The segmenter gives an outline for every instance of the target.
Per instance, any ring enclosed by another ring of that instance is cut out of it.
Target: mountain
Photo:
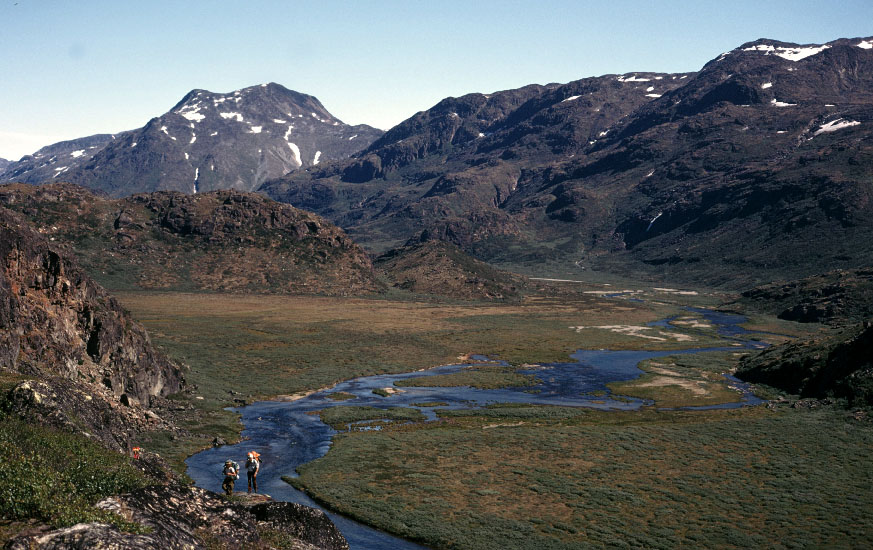
[[[873,265],[873,187],[873,40],[856,38],[815,45],[800,45],[763,39],[747,43],[710,61],[698,73],[674,74],[637,73],[591,78],[569,83],[448,99],[392,129],[352,159],[328,163],[266,182],[260,189],[273,197],[322,214],[347,230],[354,239],[377,251],[395,246],[422,232],[453,242],[479,258],[520,269],[568,273],[585,269],[606,269],[632,275],[740,288],[778,279],[794,279],[834,269]]]
[[[42,148],[32,155],[26,155],[16,162],[10,162],[4,167],[0,166],[0,181],[18,181],[32,183],[38,183],[51,180],[68,172],[72,165],[77,165],[89,161],[109,143],[117,138],[116,134],[98,134],[81,138],[56,143]]]
[[[376,282],[369,257],[339,229],[315,215],[269,199],[263,195],[229,190],[189,195],[177,192],[158,192],[119,199],[103,198],[73,184],[8,184],[0,186],[0,205],[18,211],[29,219],[42,234],[76,254],[82,266],[99,282],[111,288],[134,288],[324,294],[340,295],[372,292],[382,287]]]
[[[101,135],[51,145],[9,166],[0,176],[0,181],[34,183],[49,181],[73,182],[117,197],[158,190],[170,190],[193,194],[221,189],[254,190],[264,181],[303,167],[315,166],[329,159],[342,159],[364,148],[381,135],[383,131],[364,125],[350,126],[333,117],[315,97],[289,90],[278,84],[270,83],[223,94],[200,90],[191,91],[167,113],[151,120],[142,128],[109,136]]]
[[[11,163],[12,162],[8,160],[3,158],[0,158],[0,174],[2,174]]]
[[[328,164],[266,183],[261,190],[273,197],[325,215],[349,231],[358,240],[378,250],[399,245],[424,228],[437,235],[451,234],[455,243],[468,248],[473,241],[522,233],[518,218],[504,207],[507,200],[529,184],[535,170],[546,171],[607,134],[609,127],[657,94],[680,86],[689,75],[636,73],[584,79],[564,85],[531,86],[488,94],[471,94],[458,98],[448,98],[396,126],[353,159]]]

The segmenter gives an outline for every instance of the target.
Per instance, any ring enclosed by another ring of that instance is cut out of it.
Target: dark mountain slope
[[[873,268],[862,268],[853,270],[838,270],[789,282],[778,282],[760,286],[744,292],[741,297],[734,305],[768,313],[790,321],[826,323],[832,325],[842,325],[848,323],[856,323],[873,318]]]
[[[791,279],[837,268],[852,268],[873,264],[871,190],[873,175],[873,50],[870,39],[843,39],[824,45],[801,46],[766,40],[748,43],[711,61],[698,74],[676,75],[635,74],[582,80],[560,87],[547,87],[481,132],[483,136],[462,146],[424,155],[393,172],[371,170],[365,183],[342,182],[342,173],[357,162],[379,167],[386,144],[358,159],[268,182],[262,189],[272,196],[306,206],[335,220],[361,242],[378,249],[424,230],[460,245],[480,258],[533,269],[569,272],[580,268],[613,270],[689,282],[740,287],[780,278]]]
[[[138,195],[124,199],[101,198],[80,187],[68,184],[42,185],[13,184],[0,187],[0,205],[20,211],[32,221],[42,233],[67,246],[78,255],[82,264],[96,279],[113,288],[159,288],[296,293],[346,294],[378,290],[369,259],[343,232],[317,216],[271,200],[261,195],[231,191],[220,191],[195,195],[165,192]]]
[[[50,180],[77,183],[117,197],[158,190],[170,190],[193,193],[222,189],[255,190],[265,179],[278,177],[301,167],[314,166],[326,160],[345,158],[365,147],[383,133],[366,125],[348,126],[332,116],[316,98],[270,83],[223,94],[200,90],[191,91],[167,113],[151,120],[142,128],[116,135],[100,143],[95,141],[86,147],[82,140],[52,146],[9,166],[0,181],[39,183]]]
[[[678,87],[688,75],[637,74],[586,79],[564,85],[532,86],[491,94],[471,94],[458,98],[449,98],[393,128],[353,160],[338,162],[266,183],[261,190],[271,196],[323,214],[349,230],[353,236],[376,248],[401,242],[426,227],[436,234],[454,233],[461,245],[495,236],[520,234],[518,220],[507,212],[504,205],[511,195],[528,194],[519,188],[529,183],[536,188],[536,173],[576,155],[609,131],[609,127],[657,94]]]

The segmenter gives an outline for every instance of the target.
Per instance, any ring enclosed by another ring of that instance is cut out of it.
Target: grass
[[[372,407],[342,407],[333,407],[319,412],[322,421],[338,431],[348,429],[350,424],[372,421],[385,421],[385,423],[398,422],[414,422],[424,420],[424,415],[417,409],[398,407],[384,409]]]
[[[412,409],[386,410],[336,406],[321,412],[324,420],[342,429],[355,422],[370,422],[382,429],[339,433],[326,457],[300,467],[300,478],[288,479],[334,509],[437,549],[644,547],[650,548],[801,547],[863,547],[871,537],[873,433],[870,424],[849,419],[835,410],[797,410],[663,411],[605,412],[575,408],[498,404],[474,411],[438,409],[440,422],[423,423]],[[231,389],[248,399],[316,390],[355,376],[413,370],[452,362],[471,352],[504,359],[515,365],[565,360],[575,349],[670,349],[718,344],[711,330],[685,325],[676,329],[693,338],[692,342],[656,341],[603,329],[570,330],[572,326],[633,325],[687,313],[665,297],[644,304],[579,293],[568,297],[531,297],[518,304],[465,304],[383,299],[124,293],[120,300],[148,327],[154,341],[173,356],[190,364],[188,379],[197,389],[179,398],[198,407],[187,423],[201,438],[158,443],[180,458],[218,433],[234,434],[239,427],[236,416],[221,410],[232,402]],[[643,378],[610,388],[614,392],[651,398],[657,406],[699,405],[738,397],[723,384],[721,374],[734,368],[737,357],[730,353],[662,357],[644,364]],[[515,372],[479,365],[464,374],[483,380]],[[656,377],[676,378],[677,384],[645,385]],[[759,316],[755,326],[769,328],[782,325]],[[705,296],[694,296],[695,304],[708,304]],[[695,394],[688,386],[703,388],[708,394]]]
[[[604,412],[572,410],[566,417],[544,408],[530,408],[522,421],[495,424],[493,416],[457,411],[448,422],[338,435],[328,456],[299,468],[300,476],[292,482],[336,510],[376,526],[440,549],[580,548],[610,546],[657,548],[802,547],[862,547],[873,537],[873,487],[869,465],[873,459],[873,431],[835,410],[771,412],[762,408],[733,411],[683,412]],[[525,408],[514,406],[489,410],[514,421]]]

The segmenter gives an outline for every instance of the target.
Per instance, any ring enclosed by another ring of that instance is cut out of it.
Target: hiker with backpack
[[[239,477],[239,464],[229,459],[225,463],[223,468],[224,480],[222,484],[222,488],[228,496],[232,495],[236,479]]]
[[[257,476],[260,466],[260,455],[255,451],[250,451],[247,456],[247,460],[245,465],[247,470],[248,492],[251,493],[254,486],[254,493],[258,493],[257,484]]]

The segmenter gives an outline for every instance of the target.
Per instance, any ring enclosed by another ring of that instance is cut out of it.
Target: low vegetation
[[[837,411],[770,411],[765,408],[700,412],[602,412],[573,409],[510,406],[478,411],[452,411],[451,421],[390,428],[377,432],[340,434],[326,457],[300,467],[300,478],[288,480],[330,507],[378,527],[444,549],[580,548],[616,545],[641,548],[812,547],[861,547],[873,537],[873,484],[868,471],[873,455],[873,434],[868,423],[860,423]]]
[[[147,485],[151,480],[132,465],[130,459],[82,436],[27,423],[2,411],[6,408],[0,402],[0,461],[3,465],[3,474],[0,478],[0,517],[12,522],[35,520],[56,527],[70,526],[77,523],[97,521],[114,524],[125,530],[138,530],[140,526],[126,521],[118,515],[95,508],[94,504],[104,497],[129,491]],[[0,386],[4,395],[14,381],[7,375],[3,375]]]
[[[740,359],[737,352],[666,356],[644,363],[641,379],[611,386],[610,393],[653,399],[655,406],[626,412],[499,403],[479,410],[443,410],[444,402],[420,403],[437,409],[439,422],[424,422],[418,410],[336,406],[319,412],[323,420],[341,431],[326,457],[300,467],[300,478],[285,478],[331,508],[434,548],[580,548],[621,543],[631,547],[674,548],[862,546],[872,534],[870,461],[873,437],[868,420],[857,420],[838,410],[748,409],[717,411],[660,411],[656,408],[735,401],[739,395],[727,387],[722,373],[731,371]],[[530,297],[517,304],[472,305],[404,300],[126,293],[120,297],[165,351],[189,364],[193,392],[176,397],[197,407],[187,426],[201,434],[198,440],[155,442],[163,451],[182,456],[214,435],[237,433],[237,416],[222,410],[234,401],[313,391],[352,377],[411,370],[455,362],[473,352],[509,361],[510,367],[481,363],[445,379],[430,376],[427,383],[505,385],[518,376],[515,365],[566,360],[575,348],[669,349],[726,344],[662,294],[641,303],[578,292],[557,297]],[[689,335],[690,341],[641,339],[648,322],[673,316],[686,324],[651,328]],[[766,330],[781,325],[760,317],[756,325]],[[635,330],[611,330],[615,326],[633,326]]]

